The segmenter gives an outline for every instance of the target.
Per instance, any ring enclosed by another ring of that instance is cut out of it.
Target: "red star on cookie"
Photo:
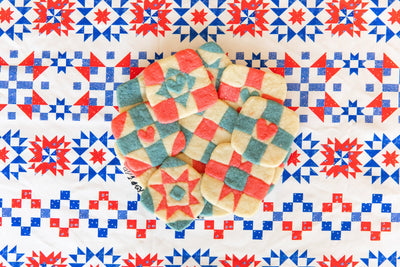
[[[183,212],[192,218],[194,218],[190,205],[194,204],[198,204],[199,202],[196,197],[192,196],[192,192],[196,186],[200,179],[200,178],[193,180],[189,180],[189,170],[187,169],[179,176],[180,177],[176,180],[163,170],[161,170],[162,180],[162,184],[154,185],[149,185],[154,189],[161,194],[163,198],[159,204],[156,211],[167,209],[167,219],[169,219],[175,212],[179,210]],[[181,182],[188,183],[188,192],[186,192],[189,196],[189,203],[186,205],[177,205],[169,206],[167,199],[167,193],[165,189],[165,185],[170,184],[175,184]]]

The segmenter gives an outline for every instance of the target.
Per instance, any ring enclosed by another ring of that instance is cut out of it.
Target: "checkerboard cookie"
[[[200,183],[201,175],[186,163],[184,161],[171,157],[165,160],[161,166],[150,178],[148,182],[148,186],[143,192],[141,196],[141,203],[149,210],[154,213],[159,218],[167,222],[170,227],[176,230],[180,231],[184,229],[200,214],[204,207],[204,201],[200,191]]]
[[[222,74],[227,66],[232,64],[231,60],[227,57],[225,53],[220,46],[213,42],[208,42],[199,47],[196,51],[200,56],[202,60],[204,65],[208,72],[211,80],[217,90],[218,90]]]
[[[277,167],[283,162],[289,151],[292,143],[299,129],[299,117],[295,112],[274,101],[265,99],[261,97],[250,97],[243,106],[236,122],[232,135],[232,147],[247,160],[255,164],[259,164],[266,167]]]
[[[282,104],[285,99],[287,90],[286,82],[282,76],[273,73],[269,71],[265,72],[261,70],[251,68],[241,65],[232,64],[225,69],[223,73],[218,91],[219,97],[221,99],[237,110],[241,108],[248,98],[252,96],[260,96],[266,99],[270,99]]]
[[[165,58],[154,63],[147,67],[143,72],[145,91],[150,104],[154,110],[155,116],[160,123],[170,123],[193,114],[203,111],[211,106],[217,101],[218,97],[215,87],[211,81],[200,57],[194,50],[187,49],[178,52],[172,56]]]
[[[221,143],[230,142],[231,136],[238,113],[232,108],[224,102],[219,99],[214,105],[203,112],[199,114],[195,114],[180,120],[179,121],[181,129],[185,136],[186,140],[186,147],[182,152],[192,159],[206,164],[208,161],[212,152],[217,145]]]
[[[159,166],[167,157],[176,155],[184,149],[186,143],[184,135],[180,130],[180,126],[177,122],[166,124],[162,124],[157,121],[151,108],[147,103],[142,103],[119,115],[112,120],[112,130],[113,134],[116,139],[116,143],[127,164],[135,171],[139,171],[153,167]]]
[[[205,173],[202,178],[201,185],[201,192],[206,199],[211,203],[230,212],[242,217],[250,217],[257,211],[261,202],[267,193],[274,176],[274,168],[267,168],[250,162],[246,160],[232,148],[231,143],[225,143],[217,146],[213,152],[211,158],[206,167]]]
[[[128,110],[138,104],[148,101],[145,92],[143,75],[141,74],[135,78],[128,81],[118,86],[116,94],[117,96],[117,104],[119,108],[120,113]]]

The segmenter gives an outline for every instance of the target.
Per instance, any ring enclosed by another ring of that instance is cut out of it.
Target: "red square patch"
[[[164,101],[163,101],[152,107],[156,116],[160,123],[171,123],[177,121],[179,118],[178,111],[176,105],[176,104],[173,98],[170,98]]]
[[[210,107],[216,103],[218,99],[218,96],[215,87],[211,84],[207,86],[196,90],[192,92],[192,95],[196,103],[197,108],[199,113]]]
[[[214,122],[208,119],[204,118],[202,120],[194,132],[194,134],[206,140],[210,141],[213,139],[216,132],[219,126]]]
[[[238,87],[234,87],[230,85],[223,82],[220,82],[220,86],[218,92],[219,98],[223,100],[229,100],[227,101],[237,102],[240,96],[240,88]]]
[[[207,165],[206,168],[205,173],[210,176],[221,181],[224,181],[226,174],[229,168],[230,167],[220,163],[213,160],[210,160]]]
[[[161,67],[158,62],[155,62],[144,69],[143,74],[144,81],[146,86],[148,86],[160,84],[164,81],[164,74]]]
[[[179,67],[182,72],[189,73],[203,65],[201,58],[199,56],[194,50],[190,49],[186,49],[178,52],[175,55],[179,65]]]
[[[265,72],[256,69],[250,68],[249,70],[245,84],[247,86],[249,86],[255,88],[259,90],[261,89],[262,83],[264,76]]]

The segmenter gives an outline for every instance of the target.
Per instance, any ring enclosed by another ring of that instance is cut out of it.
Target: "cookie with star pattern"
[[[149,179],[147,188],[143,192],[141,196],[141,202],[145,208],[152,212],[159,218],[163,220],[172,228],[178,231],[182,230],[189,226],[194,219],[201,213],[204,207],[204,201],[200,191],[200,183],[201,175],[193,168],[182,160],[174,157],[171,157],[166,159],[157,171]]]
[[[217,146],[213,152],[211,158],[206,167],[205,173],[202,178],[201,185],[201,192],[205,199],[214,205],[233,213],[238,216],[245,217],[249,217],[256,213],[261,203],[268,191],[274,177],[275,168],[267,168],[250,162],[246,160],[232,148],[231,143],[225,143]]]

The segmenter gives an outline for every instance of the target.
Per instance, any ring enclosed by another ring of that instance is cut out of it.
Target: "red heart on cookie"
[[[259,118],[256,124],[257,137],[262,141],[268,140],[276,134],[278,130],[278,126],[275,124],[271,122],[272,123],[267,124],[267,121],[265,119]]]
[[[146,130],[140,129],[138,132],[138,137],[144,141],[149,143],[154,141],[155,131],[153,127],[151,126],[149,126]]]

